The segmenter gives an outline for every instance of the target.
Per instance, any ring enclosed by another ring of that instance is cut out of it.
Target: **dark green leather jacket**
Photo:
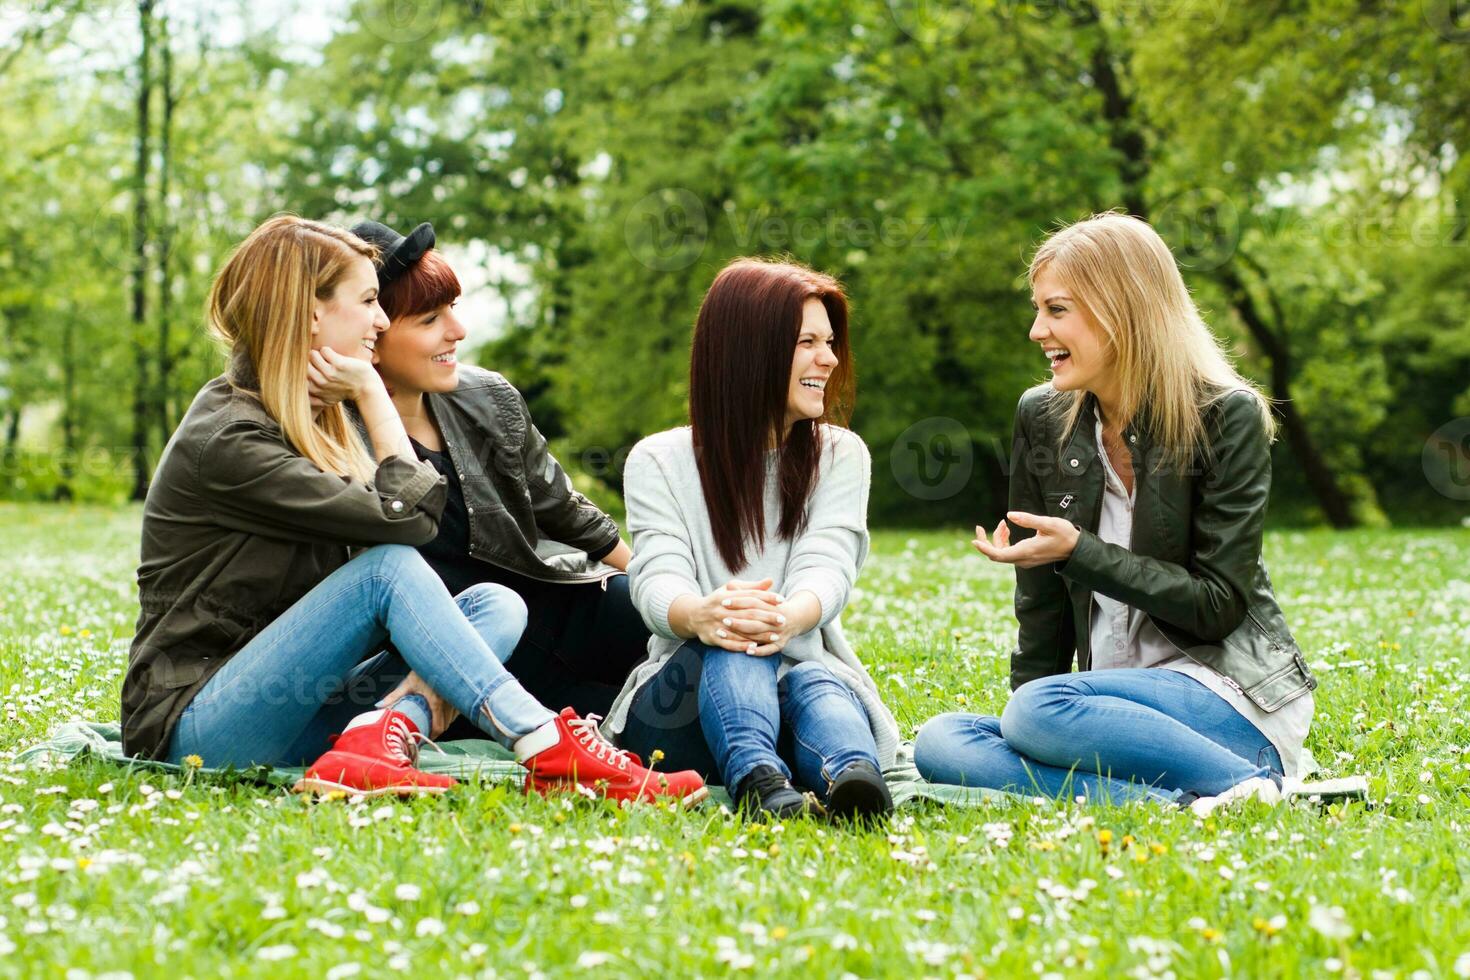
[[[139,585],[140,613],[122,691],[123,744],[129,754],[155,758],[165,753],[176,720],[203,685],[229,658],[359,549],[380,544],[424,545],[435,537],[445,501],[445,482],[429,463],[392,457],[380,464],[371,485],[325,473],[290,447],[253,392],[259,388],[248,364],[236,358],[228,373],[202,388],[161,456],[144,506]],[[617,542],[618,528],[612,520],[574,489],[533,424],[519,392],[499,374],[462,365],[457,391],[428,398],[461,480],[471,525],[470,554],[521,574],[547,581],[592,582],[614,570],[587,560],[587,552]]]
[[[1079,669],[1089,669],[1092,595],[1097,592],[1141,610],[1179,651],[1219,673],[1264,711],[1271,712],[1317,686],[1278,606],[1260,553],[1270,484],[1270,446],[1255,400],[1246,392],[1228,393],[1205,410],[1207,445],[1186,473],[1159,464],[1140,419],[1125,434],[1133,458],[1136,490],[1131,549],[1105,543],[1097,536],[1105,478],[1095,438],[1096,402],[1090,395],[1075,430],[1059,444],[1064,397],[1045,385],[1026,391],[1017,407],[1011,462],[1009,509],[1066,518],[1082,531],[1073,555],[1064,562],[1016,571],[1015,611],[1019,622],[1018,644],[1012,656],[1012,686],[1071,670],[1075,656]],[[1011,524],[1012,540],[1021,540],[1033,532]]]
[[[164,755],[179,715],[209,678],[250,640],[352,556],[353,550],[380,544],[421,545],[434,538],[446,498],[445,480],[428,464],[393,456],[380,463],[370,484],[323,471],[288,444],[281,429],[253,393],[258,388],[246,363],[236,360],[228,375],[214,379],[199,392],[159,459],[143,509],[141,555],[138,577],[140,612],[121,693],[123,750],[132,755],[154,758]]]

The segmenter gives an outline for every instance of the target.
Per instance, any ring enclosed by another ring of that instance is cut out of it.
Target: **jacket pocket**
[[[1045,491],[1043,495],[1045,502],[1045,508],[1047,516],[1062,517],[1075,522],[1080,511],[1080,495],[1074,491]]]
[[[1244,694],[1264,712],[1272,712],[1314,688],[1315,682],[1295,644],[1283,644],[1262,623],[1253,610],[1248,610],[1246,617],[1224,643],[1228,673],[1243,690]]]

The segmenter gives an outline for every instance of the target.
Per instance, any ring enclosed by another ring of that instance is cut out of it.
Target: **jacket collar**
[[[1096,398],[1089,392],[1085,397],[1082,409],[1065,447],[1063,448],[1059,463],[1061,471],[1064,475],[1075,477],[1087,472],[1098,454],[1095,432],[1097,417]]]
[[[1083,472],[1097,454],[1096,427],[1099,416],[1097,398],[1089,391],[1085,396],[1083,406],[1064,452],[1062,463],[1064,472],[1077,473]],[[1145,454],[1152,444],[1149,433],[1152,427],[1148,404],[1143,404],[1123,433],[1135,455]],[[1075,468],[1071,464],[1072,458],[1079,461]]]
[[[260,390],[260,382],[252,360],[244,349],[237,347],[230,355],[226,372],[226,377],[232,387],[258,394]]]

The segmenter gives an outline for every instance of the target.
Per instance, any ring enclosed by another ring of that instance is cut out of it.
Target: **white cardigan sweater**
[[[628,568],[633,602],[652,633],[648,659],[631,673],[602,726],[614,738],[623,730],[632,698],[686,640],[675,634],[668,623],[669,606],[681,595],[705,596],[732,580],[774,579],[773,590],[788,596],[805,589],[819,597],[822,612],[818,627],[789,641],[782,653],[782,674],[798,661],[811,660],[824,664],[858,696],[866,711],[883,769],[893,765],[899,741],[897,722],[882,701],[869,674],[845,639],[839,617],[869,550],[866,516],[871,464],[867,448],[855,432],[825,424],[818,478],[808,499],[808,527],[792,541],[778,537],[780,502],[775,478],[777,453],[768,452],[765,495],[766,535],[764,551],[747,558],[747,565],[738,571],[727,568],[715,545],[688,426],[661,432],[637,443],[625,467],[625,502],[634,555]]]

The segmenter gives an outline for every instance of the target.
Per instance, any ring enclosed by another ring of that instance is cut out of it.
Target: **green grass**
[[[1464,653],[1470,646],[1470,536],[1464,530],[1271,534],[1267,559],[1290,620],[1322,682],[1309,746],[1329,774],[1365,773],[1377,804],[1321,810],[1250,806],[1202,823],[1179,811],[1024,802],[978,810],[906,809],[883,830],[857,831],[811,822],[761,826],[709,808],[691,813],[522,797],[501,787],[466,787],[439,801],[317,805],[254,787],[126,774],[92,761],[42,774],[13,766],[13,753],[72,717],[113,719],[133,621],[137,510],[0,506],[0,567],[7,573],[0,608],[0,972],[19,975],[179,974],[385,975],[717,975],[736,970],[832,975],[1286,975],[1439,976],[1470,973],[1466,830],[1470,760]],[[998,710],[1006,697],[1010,575],[969,552],[966,533],[880,533],[846,624],[907,733],[942,709]]]

